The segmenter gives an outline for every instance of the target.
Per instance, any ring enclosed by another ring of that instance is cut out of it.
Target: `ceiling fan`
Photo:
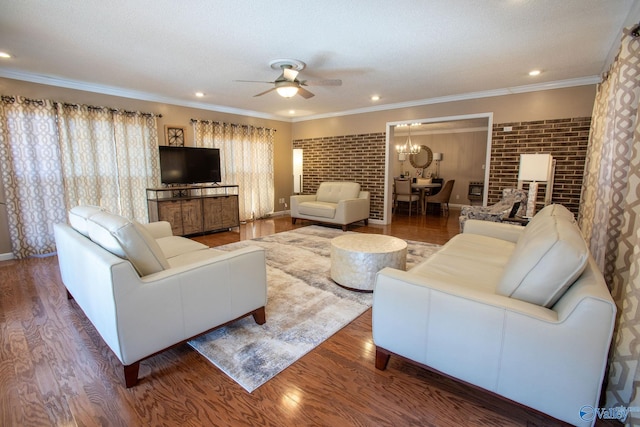
[[[270,68],[283,70],[281,74],[275,81],[264,81],[234,80],[238,82],[266,83],[273,84],[274,87],[253,96],[256,97],[264,95],[275,90],[281,97],[289,98],[299,94],[307,100],[315,95],[302,86],[341,86],[343,82],[339,79],[317,80],[311,81],[298,79],[299,72],[306,67],[305,63],[301,61],[293,59],[278,59],[270,62]]]

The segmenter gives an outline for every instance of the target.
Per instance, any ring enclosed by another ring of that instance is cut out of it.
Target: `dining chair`
[[[424,201],[425,205],[424,211],[426,212],[429,203],[439,204],[440,212],[444,212],[448,213],[449,209],[449,201],[455,181],[456,180],[448,180],[439,192],[433,195],[426,196]]]
[[[432,181],[432,183],[437,184],[435,183],[440,184],[440,187],[432,188],[429,195],[433,195],[432,196],[440,192],[443,187],[444,183],[444,179],[440,178],[433,178]]]
[[[409,215],[411,215],[412,207],[414,201],[416,208],[416,213],[418,212],[419,206],[420,195],[414,192],[411,186],[411,181],[408,179],[394,178],[394,212],[397,212],[398,206],[398,202],[404,202],[409,204]]]

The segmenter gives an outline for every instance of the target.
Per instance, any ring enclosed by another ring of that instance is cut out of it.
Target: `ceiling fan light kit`
[[[298,93],[299,87],[294,83],[289,81],[285,81],[279,82],[276,81],[275,86],[276,84],[276,90],[279,95],[285,98],[290,98],[294,96]]]
[[[275,90],[279,95],[285,98],[291,98],[297,94],[307,99],[314,97],[313,93],[303,88],[302,86],[340,86],[343,82],[338,79],[311,81],[297,79],[299,72],[305,68],[306,64],[301,61],[293,59],[276,59],[269,62],[270,67],[274,69],[279,69],[283,72],[276,80],[271,82],[261,81],[235,80],[239,82],[266,83],[273,84],[273,88],[254,95],[256,97],[264,95]]]

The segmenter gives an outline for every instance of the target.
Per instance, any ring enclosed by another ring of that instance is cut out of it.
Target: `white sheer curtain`
[[[144,223],[148,222],[146,188],[160,186],[160,174],[156,116],[152,114],[133,112],[112,112],[115,132],[114,142],[119,208],[118,212],[124,216]]]
[[[271,129],[217,122],[192,120],[194,128],[196,146],[202,147],[219,148],[221,153],[221,171],[223,184],[239,184],[239,214],[241,220],[249,220],[263,217],[274,211],[274,179],[273,156],[274,134],[275,130]]]
[[[66,221],[66,213],[68,209],[79,204],[99,205],[111,211],[142,222],[148,222],[145,188],[160,185],[156,116],[151,114],[120,111],[112,109],[3,96],[0,106],[0,163],[6,195],[11,242],[14,254],[18,258],[55,252],[53,224]]]
[[[159,185],[160,179],[157,143],[157,126],[155,116],[143,113],[118,111],[106,108],[99,108],[80,105],[58,104],[57,110],[65,185],[66,204],[71,207],[80,204],[90,204],[102,206],[110,211],[141,222],[148,222],[145,188]]]
[[[640,299],[640,117],[638,108],[640,97],[640,38],[626,30],[621,43],[620,51],[608,74],[598,88],[595,102],[588,148],[579,219],[581,229],[597,262],[602,270],[618,308],[618,320],[613,341],[606,397],[607,407],[618,406],[640,408],[640,307],[638,303]],[[640,425],[640,412],[631,412],[625,423],[632,425]]]
[[[64,177],[66,206],[71,207],[81,204],[97,205],[111,210],[118,206],[118,201],[113,159],[115,155],[113,140],[114,129],[107,109],[90,109],[84,106],[57,103],[59,139],[62,156],[62,165]]]

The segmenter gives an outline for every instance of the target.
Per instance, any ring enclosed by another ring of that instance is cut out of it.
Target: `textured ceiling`
[[[15,58],[0,61],[0,76],[168,103],[288,120],[424,103],[429,101],[511,90],[522,90],[522,86],[553,87],[593,83],[602,71],[628,15],[638,4],[638,0],[471,0],[321,1],[189,0],[182,2],[167,0],[104,1],[100,0],[36,0],[6,1],[0,3],[0,49],[10,52]],[[292,57],[308,64],[300,74],[301,79],[343,79],[342,87],[309,87],[316,97],[283,99],[274,92],[256,98],[252,96],[270,88],[269,84],[233,82],[238,79],[272,81],[280,74],[269,66],[270,60]],[[543,73],[533,79],[527,72],[537,68]],[[206,93],[202,99],[194,96],[196,90]],[[370,100],[372,94],[382,97],[377,103]]]

